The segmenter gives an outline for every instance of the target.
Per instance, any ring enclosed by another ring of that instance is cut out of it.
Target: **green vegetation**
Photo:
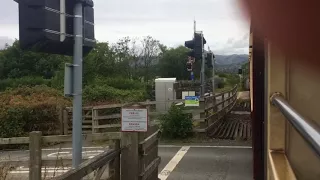
[[[128,37],[120,39],[117,43],[113,44],[106,42],[98,42],[96,46],[83,60],[83,95],[84,105],[102,104],[123,102],[142,101],[153,98],[152,90],[153,80],[156,76],[167,77],[177,77],[178,80],[189,80],[190,74],[186,69],[187,53],[188,49],[183,46],[173,48],[169,48],[163,45],[158,41],[149,36],[139,39],[132,39]],[[17,39],[11,47],[7,45],[4,49],[0,50],[0,102],[0,137],[20,136],[32,130],[41,130],[45,134],[55,134],[59,123],[58,118],[60,107],[71,106],[71,99],[64,98],[63,94],[64,78],[64,64],[72,62],[72,58],[68,56],[55,55],[43,53],[38,53],[27,51],[22,51],[19,47],[19,42]],[[173,109],[164,117],[163,124],[163,128],[174,128],[169,134],[169,136],[180,138],[184,138],[192,127],[192,125],[186,116],[179,114],[181,109]],[[225,81],[219,80],[217,87],[223,90],[230,88],[239,82],[236,75],[225,74],[219,74],[220,77],[224,77]],[[195,79],[199,79],[200,69],[200,60],[194,64]],[[212,70],[206,69],[206,77],[211,78]],[[187,119],[181,124],[175,120],[179,118]]]
[[[59,109],[65,106],[70,105],[70,100],[63,97],[61,93],[57,90],[48,87],[44,85],[39,86],[29,87],[24,87],[13,89],[9,89],[5,91],[0,94],[0,137],[10,137],[26,135],[25,133],[35,130],[41,130],[45,134],[58,134],[57,130],[59,129]]]
[[[224,80],[221,82],[220,83],[221,85],[217,87],[216,92],[221,92],[226,91],[231,89],[236,85],[240,85],[240,78],[238,74],[230,73],[217,73],[217,77],[218,76]]]
[[[156,76],[167,77],[177,77],[178,80],[185,80],[189,79],[190,75],[186,70],[185,64],[187,60],[187,48],[182,46],[175,48],[169,48],[163,45],[158,41],[149,36],[138,39],[132,39],[128,37],[120,39],[117,43],[113,44],[106,42],[98,42],[96,46],[83,60],[83,95],[84,105],[103,104],[133,101],[142,101],[153,98],[152,90],[153,80]],[[63,94],[64,78],[64,63],[72,63],[72,58],[68,56],[55,55],[43,53],[38,53],[27,51],[22,51],[19,46],[19,42],[17,39],[11,46],[7,45],[4,49],[0,50],[0,122],[0,137],[7,137],[24,135],[32,130],[40,130],[48,134],[54,134],[59,124],[58,120],[59,108],[71,105],[71,99],[64,98]],[[199,75],[200,69],[200,65],[198,61],[195,65],[195,74]]]
[[[191,136],[193,127],[192,118],[190,115],[183,113],[183,107],[179,106],[176,106],[172,104],[167,114],[160,116],[160,125],[161,133],[163,138],[174,139],[183,139]]]

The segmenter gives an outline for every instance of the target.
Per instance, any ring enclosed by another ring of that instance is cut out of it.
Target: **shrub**
[[[50,82],[50,87],[61,90],[65,89],[64,88],[64,71],[58,71],[54,74],[56,75],[50,79],[51,83]]]
[[[127,90],[136,89],[134,90],[141,89],[145,88],[145,84],[139,81],[119,77],[115,78],[111,78],[97,77],[92,84],[99,85],[107,85],[116,88],[116,89]],[[91,84],[90,82],[89,84]]]
[[[221,78],[215,78],[215,87],[219,89],[224,88],[225,84],[224,80]]]
[[[185,138],[191,135],[193,127],[192,118],[189,114],[184,114],[183,111],[183,107],[172,104],[167,114],[160,116],[160,128],[162,133],[161,133],[164,138],[178,139]]]
[[[229,85],[234,86],[240,83],[240,77],[236,74],[232,74],[228,75],[226,83]]]
[[[102,85],[92,84],[94,85],[89,85],[85,87],[83,93],[83,97],[86,103],[95,102],[111,102],[109,101],[116,102],[130,102],[144,101],[146,94],[145,90],[125,90],[117,89],[113,87],[106,85]]]
[[[3,91],[9,88],[15,88],[24,86],[28,86],[30,87],[38,85],[46,85],[50,86],[50,82],[51,83],[49,79],[45,79],[41,77],[37,77],[27,76],[26,77],[18,78],[11,78],[0,80],[0,91]]]
[[[32,131],[42,131],[44,135],[56,134],[60,128],[59,115],[59,109],[65,106],[70,105],[70,101],[62,96],[62,93],[59,91],[43,85],[39,86],[29,87],[23,87],[17,88],[13,90],[9,89],[1,93],[0,94],[0,137],[8,137],[23,136]]]

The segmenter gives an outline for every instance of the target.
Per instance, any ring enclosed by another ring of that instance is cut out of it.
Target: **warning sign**
[[[147,131],[148,123],[148,112],[146,108],[122,108],[121,117],[121,130],[125,132],[145,132]]]

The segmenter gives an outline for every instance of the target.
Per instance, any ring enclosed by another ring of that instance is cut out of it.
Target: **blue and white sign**
[[[194,106],[198,107],[199,106],[200,96],[185,96],[185,106]]]

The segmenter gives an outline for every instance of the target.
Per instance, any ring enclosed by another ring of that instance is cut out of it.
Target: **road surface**
[[[252,151],[251,147],[239,146],[174,146],[168,147],[164,146],[159,146],[159,154],[162,159],[159,169],[159,178],[162,180],[248,180],[252,179]]]
[[[161,162],[159,166],[159,176],[160,180],[247,180],[252,179],[252,151],[251,147],[245,146],[228,146],[218,145],[220,146],[208,145],[159,145],[159,155],[161,158]],[[28,166],[20,166],[17,168],[9,172],[10,179],[28,180]],[[10,159],[16,159],[23,160],[28,159],[28,151],[17,151],[13,152],[2,152],[0,156],[1,159],[7,159],[10,153]],[[44,167],[42,172],[46,172],[46,177],[56,176],[67,171],[69,168],[63,167],[65,168]],[[89,147],[84,149],[83,157],[90,158],[102,152],[107,148],[97,147]],[[57,148],[43,149],[43,158],[46,159],[57,158]],[[65,148],[60,150],[59,157],[71,158],[71,148]]]

